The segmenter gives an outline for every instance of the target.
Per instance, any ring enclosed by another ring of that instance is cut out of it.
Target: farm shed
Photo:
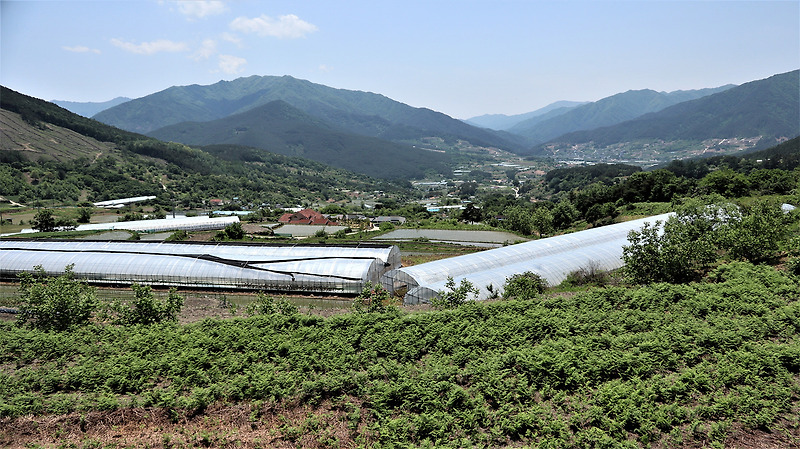
[[[627,236],[631,230],[639,230],[647,222],[666,221],[672,214],[664,214],[655,216],[532,241],[504,247],[392,270],[382,276],[381,283],[389,291],[404,298],[404,304],[416,304],[428,302],[444,289],[449,276],[458,284],[465,278],[480,290],[477,300],[488,299],[492,294],[487,287],[491,285],[494,291],[501,291],[507,277],[528,271],[539,274],[551,285],[556,285],[563,281],[569,273],[592,266],[602,270],[616,269],[622,267],[622,247],[628,243]]]
[[[41,265],[48,275],[60,275],[67,265],[73,264],[75,275],[94,284],[128,285],[134,282],[161,287],[178,287],[217,290],[250,290],[259,291],[352,294],[359,293],[367,281],[377,283],[381,275],[388,270],[400,266],[400,256],[397,247],[388,245],[318,246],[284,246],[252,244],[134,242],[40,240],[0,240],[0,279],[15,280],[20,272],[33,270],[34,266]]]

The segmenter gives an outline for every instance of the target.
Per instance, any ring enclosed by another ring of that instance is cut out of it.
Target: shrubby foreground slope
[[[714,269],[705,281],[682,285],[658,284],[632,289],[608,286],[579,293],[488,303],[469,303],[455,309],[433,312],[354,313],[324,318],[289,311],[232,320],[207,320],[189,325],[124,326],[96,324],[66,332],[44,332],[2,323],[0,339],[0,440],[5,444],[94,444],[98,446],[195,445],[262,447],[497,447],[530,445],[544,447],[670,447],[723,446],[796,447],[800,442],[800,279],[770,267],[736,262]],[[56,415],[74,417],[60,420],[62,431],[39,434],[29,425],[33,420],[46,429]],[[145,424],[134,429],[129,419]]]

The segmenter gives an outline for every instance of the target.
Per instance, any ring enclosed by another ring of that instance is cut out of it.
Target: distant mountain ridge
[[[61,107],[84,117],[90,118],[100,112],[131,100],[130,98],[124,97],[117,97],[113,99],[105,102],[78,102],[58,100],[52,100],[51,102]]]
[[[148,195],[159,196],[160,200],[199,208],[205,198],[237,198],[292,205],[299,202],[326,199],[346,200],[350,191],[410,192],[406,182],[387,181],[336,168],[304,158],[290,157],[253,148],[230,145],[197,149],[178,143],[166,143],[147,136],[126,131],[80,116],[54,104],[0,86],[0,174],[3,197],[19,198],[20,203],[39,199],[78,203],[84,195],[90,201]]]
[[[596,147],[613,145],[643,139],[654,139],[666,141],[702,141],[706,139],[762,136],[768,138],[762,145],[772,146],[781,138],[793,138],[800,134],[800,69],[751,82],[704,97],[676,104],[668,108],[611,126],[565,134],[533,149],[533,154],[545,154],[557,148],[564,148],[591,142]]]
[[[595,102],[572,108],[564,113],[548,117],[545,121],[536,117],[520,122],[507,131],[522,136],[532,145],[542,143],[567,133],[583,130],[588,130],[620,123],[686,101],[699,98],[730,89],[733,85],[720,86],[722,87],[684,91],[678,91],[667,93],[647,89],[643,90],[632,90],[601,99]]]
[[[148,133],[151,137],[196,146],[219,145],[238,145],[259,148],[274,153],[302,157],[337,167],[382,178],[422,178],[426,171],[450,173],[446,163],[449,159],[448,155],[381,140],[377,138],[344,132],[331,126],[325,121],[312,117],[282,100],[276,100],[241,113],[206,122],[186,122],[168,126]]]
[[[575,107],[586,104],[589,102],[566,101],[557,101],[539,109],[526,113],[513,115],[499,114],[487,114],[463,120],[470,124],[481,127],[502,131],[508,130],[519,123],[532,118],[537,117],[546,116],[551,117],[567,111]]]
[[[379,94],[334,88],[287,76],[251,76],[230,81],[223,81],[210,85],[177,86],[107,109],[94,116],[97,120],[123,129],[144,133],[182,122],[206,122],[241,113],[276,100],[281,100],[313,117],[326,121],[340,130],[397,142],[412,141],[425,137],[435,136],[452,141],[465,140],[480,146],[490,146],[513,150],[524,149],[519,138],[475,127],[430,109],[412,107]]]

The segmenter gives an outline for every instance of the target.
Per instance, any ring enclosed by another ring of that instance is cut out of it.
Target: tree
[[[567,200],[562,200],[556,204],[552,211],[553,220],[552,221],[553,227],[558,230],[565,229],[573,225],[574,222],[578,220],[580,214],[571,201]]]
[[[505,223],[507,228],[515,232],[525,235],[529,235],[533,234],[534,224],[530,211],[521,206],[511,206],[504,211],[506,221]]]
[[[789,236],[789,221],[778,204],[765,201],[756,201],[741,214],[731,218],[727,224],[720,229],[722,247],[727,250],[730,257],[734,259],[743,259],[754,263],[764,261],[776,256],[779,249]]]
[[[86,282],[74,278],[73,265],[67,265],[63,274],[54,278],[48,278],[42,266],[36,266],[33,273],[28,272],[20,273],[20,312],[17,320],[18,324],[30,324],[37,329],[62,331],[74,326],[87,324],[99,304],[94,291]]]
[[[695,278],[699,270],[706,269],[717,258],[718,238],[717,231],[728,214],[726,207],[715,205],[700,206],[692,202],[664,223],[645,224],[641,231],[631,231],[628,235],[629,245],[623,246],[623,259],[625,263],[625,274],[631,282],[641,284],[656,282],[680,283],[689,281]]]
[[[46,209],[42,209],[36,213],[31,222],[31,228],[40,232],[52,232],[57,229],[55,217],[53,215],[52,211]]]
[[[224,230],[225,235],[228,239],[235,240],[239,240],[244,238],[245,234],[241,223],[237,221],[226,226]]]
[[[468,203],[462,211],[461,214],[461,221],[468,221],[471,223],[478,222],[482,220],[482,213],[480,209],[475,207],[473,203]]]
[[[89,223],[90,221],[91,215],[91,211],[89,208],[83,207],[78,210],[78,217],[77,222],[80,223]]]
[[[549,209],[545,207],[540,207],[535,210],[531,216],[532,226],[539,234],[541,236],[549,235],[554,231],[553,222],[553,217]]]

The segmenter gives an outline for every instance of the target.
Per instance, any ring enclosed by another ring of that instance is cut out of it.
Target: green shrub
[[[239,240],[244,238],[245,234],[241,222],[235,222],[226,226],[224,230],[225,235],[228,239],[235,240]]]
[[[286,299],[282,298],[277,300],[273,297],[260,292],[259,292],[255,300],[247,306],[246,313],[251,316],[260,315],[280,314],[289,316],[297,313],[299,308]]]
[[[608,272],[599,269],[596,264],[589,264],[588,266],[579,268],[579,269],[568,274],[567,277],[562,284],[568,286],[588,286],[586,285],[602,286],[607,284],[609,280],[609,276]]]
[[[147,325],[169,321],[176,322],[184,302],[184,298],[177,294],[176,288],[171,289],[166,301],[161,301],[155,298],[150,286],[144,286],[137,284],[132,284],[131,288],[134,294],[134,299],[130,302],[128,307],[119,307],[118,320],[119,324],[131,325],[142,324]]]
[[[462,279],[457,288],[453,277],[448,277],[446,284],[446,290],[440,291],[438,295],[432,299],[431,303],[435,308],[440,309],[455,308],[463,304],[467,301],[474,298],[479,292],[479,289],[466,279]],[[470,294],[473,296],[471,299]]]
[[[17,320],[19,324],[29,324],[33,327],[44,330],[55,330],[62,331],[74,326],[84,325],[88,323],[99,304],[93,288],[84,281],[75,279],[72,269],[74,265],[68,265],[64,270],[63,274],[57,277],[48,277],[41,266],[36,266],[33,273],[27,272],[19,274],[20,284],[20,313]]]
[[[505,299],[511,298],[522,299],[532,299],[543,293],[547,287],[547,282],[539,275],[529,271],[524,272],[507,278],[504,286],[503,297]]]
[[[384,288],[379,284],[374,284],[370,282],[366,282],[364,287],[359,295],[353,300],[352,307],[353,311],[359,313],[381,313],[386,312],[391,300],[391,293]]]

